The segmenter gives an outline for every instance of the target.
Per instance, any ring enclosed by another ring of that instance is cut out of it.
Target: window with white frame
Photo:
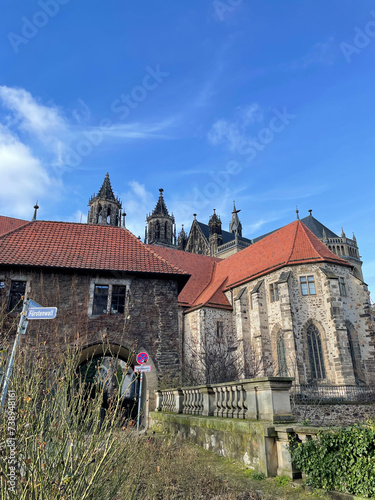
[[[339,278],[339,283],[340,295],[345,297],[347,295],[346,291],[346,287],[344,278],[342,277]]]
[[[278,287],[277,283],[273,283],[269,285],[270,297],[270,302],[274,302],[279,300],[279,296]]]
[[[316,290],[315,285],[314,276],[301,276],[300,278],[300,282],[301,292],[303,296],[312,295],[316,295]]]

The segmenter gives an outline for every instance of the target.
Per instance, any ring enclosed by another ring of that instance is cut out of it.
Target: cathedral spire
[[[147,228],[145,232],[145,239],[148,244],[156,244],[166,246],[176,246],[176,238],[175,221],[173,213],[170,215],[166,206],[163,195],[164,190],[160,187],[159,192],[159,198],[153,211],[147,218]]]
[[[229,231],[234,234],[238,236],[242,236],[242,225],[239,219],[238,214],[241,210],[236,210],[235,201],[233,201],[233,206],[232,217],[231,221],[229,225]]]
[[[121,226],[121,211],[122,205],[120,200],[114,196],[108,172],[107,172],[102,185],[97,195],[94,194],[89,201],[90,210],[88,216],[88,223],[95,224],[117,226]]]

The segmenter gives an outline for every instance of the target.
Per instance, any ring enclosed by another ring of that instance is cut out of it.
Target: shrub
[[[275,481],[278,486],[285,486],[289,484],[291,480],[289,477],[285,476],[277,476],[276,478],[275,476]]]
[[[307,474],[307,483],[314,487],[370,497],[375,495],[375,423],[368,420],[367,425],[359,424],[338,430],[324,433],[320,432],[316,439],[309,439],[304,443],[299,442],[295,437],[291,437],[290,449],[293,462],[300,470]]]

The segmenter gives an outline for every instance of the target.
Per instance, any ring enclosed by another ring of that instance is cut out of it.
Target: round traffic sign
[[[140,352],[137,356],[137,358],[136,359],[138,364],[143,364],[147,362],[149,358],[148,354],[145,352]]]

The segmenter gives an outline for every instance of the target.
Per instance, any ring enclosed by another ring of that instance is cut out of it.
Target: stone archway
[[[80,374],[84,373],[85,378],[90,382],[98,382],[104,384],[103,409],[106,409],[107,401],[119,390],[123,401],[124,415],[130,420],[134,420],[138,413],[138,407],[140,383],[140,378],[138,374],[134,372],[134,367],[136,363],[136,353],[123,345],[115,344],[104,344],[93,344],[82,348],[80,357],[77,366],[77,370]],[[151,372],[143,375],[141,406],[141,426],[147,427],[149,408],[149,395],[152,390],[152,396],[157,388],[157,375],[153,361],[149,358],[148,364],[151,366]]]

